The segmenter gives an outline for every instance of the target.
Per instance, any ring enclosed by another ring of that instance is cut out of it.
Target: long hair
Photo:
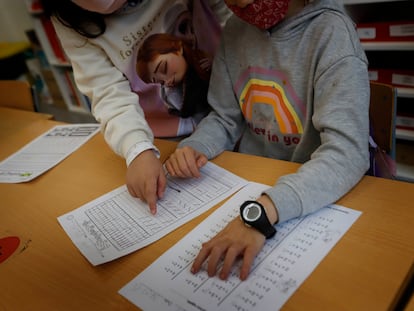
[[[77,5],[70,0],[41,0],[41,2],[44,12],[48,17],[55,16],[58,20],[60,22],[67,27],[71,28],[81,35],[88,38],[97,38],[106,31],[105,15],[99,13],[86,10]]]

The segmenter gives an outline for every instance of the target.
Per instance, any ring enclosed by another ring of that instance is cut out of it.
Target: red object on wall
[[[398,87],[414,88],[414,70],[403,70],[383,69],[369,68],[369,77],[371,81],[374,81],[392,85]]]
[[[414,21],[400,21],[396,22],[389,22],[367,23],[357,23],[357,30],[359,37],[362,42],[377,42],[414,41]]]

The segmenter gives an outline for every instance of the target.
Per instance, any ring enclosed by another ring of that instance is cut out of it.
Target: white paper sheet
[[[95,266],[115,259],[137,250],[159,239],[168,233],[214,206],[247,184],[246,180],[212,163],[208,162],[201,170],[201,178],[184,179],[168,177],[168,185],[164,196],[157,204],[157,212],[155,216],[150,213],[148,205],[140,200],[129,195],[126,186],[122,186],[65,215],[60,216],[58,220],[66,232],[85,257]]]
[[[0,183],[17,183],[30,181],[42,174],[56,165],[80,147],[94,135],[99,131],[99,124],[76,124],[74,125],[66,125],[56,126],[47,132],[40,136],[0,163]]]
[[[143,310],[172,311],[195,311],[225,311],[278,310],[310,274],[361,214],[361,212],[336,205],[331,205],[303,218],[294,219],[277,226],[278,231],[274,239],[269,239],[255,261],[248,279],[242,283],[238,277],[239,265],[234,267],[228,281],[223,281],[216,277],[209,278],[204,269],[195,275],[191,274],[190,268],[195,257],[198,253],[202,243],[208,240],[221,230],[225,225],[238,214],[240,204],[248,199],[254,199],[268,186],[260,184],[252,183],[241,190],[185,237],[119,291],[126,298]]]

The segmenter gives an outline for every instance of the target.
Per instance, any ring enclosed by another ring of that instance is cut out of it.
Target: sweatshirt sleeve
[[[264,192],[272,199],[278,211],[280,222],[311,213],[324,206],[331,204],[339,199],[358,183],[369,167],[368,141],[369,133],[368,113],[369,109],[369,82],[365,60],[356,56],[347,56],[333,64],[316,79],[314,89],[314,110],[312,116],[313,125],[320,135],[321,144],[312,154],[310,159],[301,166],[296,173],[282,176],[273,187]]]
[[[190,146],[206,155],[210,160],[225,150],[233,150],[235,145],[240,137],[242,132],[245,127],[245,122],[232,88],[231,80],[228,73],[226,64],[224,59],[222,46],[221,45],[214,59],[208,94],[208,101],[212,109],[208,116],[203,119],[197,127],[194,133],[180,143],[178,147]]]
[[[132,92],[129,82],[125,76],[116,68],[106,54],[99,46],[95,45],[72,30],[64,26],[53,18],[54,26],[64,49],[72,65],[76,83],[81,92],[90,98],[92,103],[92,112],[97,121],[101,124],[101,129],[108,144],[116,153],[126,158],[130,149],[136,148],[138,143],[146,146],[146,148],[153,147],[153,135],[144,117],[144,113],[138,103],[138,98],[137,94]]]

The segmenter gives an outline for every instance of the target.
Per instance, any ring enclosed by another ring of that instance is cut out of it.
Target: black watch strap
[[[245,201],[240,207],[240,215],[244,223],[254,228],[260,232],[268,239],[273,237],[277,232],[274,226],[269,221],[264,208],[262,204],[256,201]]]

